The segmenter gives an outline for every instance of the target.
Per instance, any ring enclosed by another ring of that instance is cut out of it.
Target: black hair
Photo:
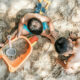
[[[71,47],[70,44],[69,40],[63,37],[60,37],[60,38],[56,40],[55,44],[55,48],[58,53],[59,54],[63,54],[68,51],[72,49],[72,45]]]
[[[32,18],[28,20],[28,29],[29,29],[31,33],[38,35],[40,35],[42,33],[43,29],[43,27],[41,21],[36,18]]]

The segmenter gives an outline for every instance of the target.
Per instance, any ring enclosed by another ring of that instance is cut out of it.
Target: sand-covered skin
[[[16,72],[12,73],[11,73],[7,70],[7,66],[5,64],[1,59],[0,64],[0,80],[80,80],[80,72],[79,72],[75,74],[66,74],[65,70],[58,64],[57,64],[55,60],[55,56],[57,56],[56,52],[55,51],[54,47],[47,38],[41,37],[39,35],[39,40],[36,45],[35,45],[31,54],[27,60],[24,63]],[[74,34],[78,34],[79,37],[80,35],[80,0],[50,0],[52,1],[50,6],[45,15],[46,15],[51,18],[55,27],[55,28],[59,35],[58,36],[58,37],[63,36],[68,37],[70,32],[74,32]],[[0,24],[0,40],[1,42],[6,40],[6,32],[7,30],[7,35],[9,34],[11,30],[15,27],[16,23],[18,23],[20,18],[29,11],[26,10],[27,9],[34,9],[35,6],[37,2],[37,0],[5,0],[0,0],[0,20],[3,21],[4,24],[1,24],[2,22]],[[1,26],[4,27],[5,24],[5,29],[3,28],[1,30]],[[4,35],[4,38],[1,37]],[[32,11],[32,10],[30,11],[31,13]]]

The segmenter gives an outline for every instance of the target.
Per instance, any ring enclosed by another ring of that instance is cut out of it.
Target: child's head
[[[64,56],[66,52],[67,54],[65,55],[72,54],[68,52],[72,51],[73,47],[72,48],[72,43],[69,43],[71,42],[67,39],[63,37],[60,37],[60,38],[56,40],[55,44],[55,48],[58,53],[59,54],[63,54]]]
[[[35,18],[31,18],[28,22],[28,29],[29,29],[31,33],[38,35],[40,35],[42,33],[43,29],[43,27],[41,21]]]

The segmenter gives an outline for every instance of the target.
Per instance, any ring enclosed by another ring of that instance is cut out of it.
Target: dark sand
[[[20,55],[25,53],[29,47],[29,44],[23,39],[19,39],[15,41],[12,43],[12,49],[13,47],[16,51],[16,55],[12,57],[13,56],[9,57],[8,55],[8,58],[12,60],[15,59],[20,56]],[[9,45],[8,44],[4,46],[6,47],[3,48],[3,53],[6,54],[6,50],[9,49]]]

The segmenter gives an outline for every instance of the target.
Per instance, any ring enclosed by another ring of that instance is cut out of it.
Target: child
[[[70,36],[71,39],[66,39],[66,38],[62,37],[58,39],[55,43],[55,49],[56,49],[56,51],[58,52],[59,55],[69,56],[71,54],[71,55],[66,62],[65,61],[61,61],[58,57],[57,62],[60,63],[66,71],[67,73],[75,73],[79,69],[80,66],[80,38],[77,38],[77,37],[76,38],[73,38],[73,36],[72,35]],[[71,40],[72,39],[72,40]]]
[[[18,31],[18,36],[23,35],[31,34],[40,35],[44,36],[48,38],[53,42],[54,42],[53,37],[52,39],[51,35],[55,38],[56,37],[56,33],[55,33],[53,24],[52,23],[51,19],[45,16],[39,15],[41,14],[33,13],[29,13],[25,15],[20,21]],[[47,34],[46,31],[48,29],[50,29],[50,34]],[[48,26],[49,24],[49,28]]]

